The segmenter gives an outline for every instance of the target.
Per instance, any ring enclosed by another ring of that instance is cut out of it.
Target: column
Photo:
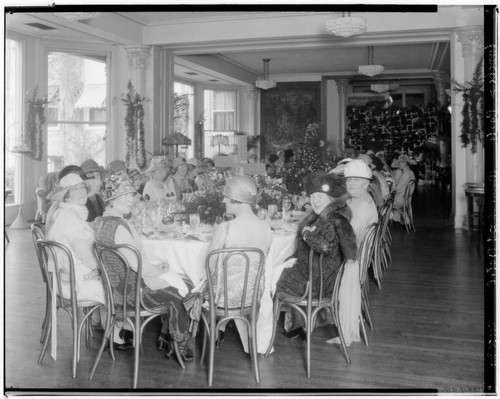
[[[343,154],[345,145],[344,144],[345,132],[347,124],[346,117],[346,107],[347,101],[346,97],[349,85],[349,80],[345,79],[335,79],[337,86],[337,90],[339,94],[339,134],[337,140],[337,145],[335,153],[336,156],[340,156]]]
[[[471,81],[476,67],[484,52],[484,28],[481,26],[467,26],[469,27],[460,28],[456,30],[458,36],[458,40],[461,44],[462,50],[462,54],[464,61],[464,76],[465,82]],[[477,146],[477,150],[474,154],[467,147],[466,156],[466,182],[484,183],[484,150],[483,143],[478,141]]]

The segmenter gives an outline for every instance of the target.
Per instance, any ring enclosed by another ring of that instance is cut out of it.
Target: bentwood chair
[[[41,272],[43,281],[45,286],[46,300],[45,312],[44,319],[42,325],[42,332],[40,340],[40,343],[43,343],[48,330],[49,320],[51,316],[50,301],[50,291],[48,283],[48,272],[45,267],[45,265],[40,248],[37,244],[37,240],[44,240],[46,232],[44,227],[40,222],[36,222],[31,225],[32,237],[37,258],[38,262]]]
[[[379,255],[378,259],[380,263],[380,269],[387,269],[392,259],[390,252],[390,247],[391,241],[389,225],[392,209],[392,201],[387,200],[384,204],[379,213],[379,228],[377,236],[378,249]]]
[[[137,388],[139,365],[139,360],[143,331],[150,321],[158,317],[169,313],[169,304],[153,308],[148,307],[143,300],[142,258],[138,249],[132,245],[124,244],[108,246],[100,242],[94,242],[93,248],[97,258],[103,281],[106,297],[106,304],[107,316],[105,330],[98,353],[91,370],[90,379],[92,379],[107,343],[109,343],[109,350],[111,358],[115,361],[112,338],[116,322],[121,319],[129,323],[133,330],[134,348],[133,388]],[[137,265],[137,273],[132,269],[128,260],[124,255],[124,251],[130,253]],[[174,344],[175,351],[181,367],[185,368],[178,346]]]
[[[358,250],[358,261],[360,269],[361,304],[361,325],[365,340],[365,344],[368,345],[366,331],[364,331],[364,324],[362,319],[364,315],[371,329],[373,330],[373,325],[369,311],[369,287],[368,270],[369,266],[374,264],[375,260],[376,238],[376,233],[379,223],[373,223],[368,228]]]
[[[322,309],[326,309],[330,310],[334,323],[337,327],[341,344],[347,363],[351,364],[340,321],[339,304],[339,294],[340,284],[345,268],[345,262],[342,263],[335,280],[333,293],[329,296],[324,294],[323,285],[323,266],[324,252],[319,254],[319,266],[317,270],[319,282],[313,280],[313,268],[314,250],[310,248],[308,263],[308,279],[304,293],[300,296],[291,295],[280,291],[276,291],[274,302],[274,319],[272,337],[265,356],[269,356],[273,346],[276,332],[276,326],[282,306],[287,305],[294,308],[301,314],[305,321],[306,335],[306,372],[307,378],[311,378],[311,336],[314,329],[316,319],[318,312]],[[319,292],[313,296],[313,287],[319,284]]]
[[[85,326],[85,340],[87,348],[90,346],[91,324],[91,317],[93,313],[103,305],[96,301],[88,300],[82,301],[77,298],[75,278],[75,269],[72,254],[68,248],[64,245],[54,241],[44,240],[36,240],[36,243],[40,252],[43,266],[42,274],[45,275],[45,282],[49,291],[48,300],[49,298],[50,316],[45,318],[47,323],[45,337],[43,341],[43,346],[37,363],[42,363],[45,354],[49,343],[52,338],[52,330],[58,327],[52,324],[52,319],[57,316],[58,309],[62,309],[68,313],[71,319],[71,323],[73,334],[73,351],[72,372],[73,378],[76,378],[76,371],[80,353],[80,341],[82,329]],[[70,286],[69,298],[65,297],[62,287],[62,264],[67,264],[69,269]],[[79,310],[83,309],[83,317],[80,321]],[[65,258],[66,262],[61,261]]]
[[[249,351],[253,365],[256,382],[260,384],[260,377],[257,350],[257,323],[261,298],[264,287],[264,274],[265,254],[259,248],[241,247],[239,248],[225,248],[211,251],[207,256],[205,263],[205,268],[207,277],[208,297],[208,309],[202,307],[202,317],[205,327],[204,331],[202,352],[200,361],[203,362],[205,353],[208,331],[209,349],[209,364],[208,385],[212,387],[216,340],[219,327],[224,325],[230,320],[242,320],[247,327],[249,343]],[[235,279],[242,283],[241,289],[235,293],[231,284]],[[217,279],[217,288],[222,290],[216,294],[213,279]],[[210,267],[215,264],[213,271]]]
[[[415,180],[410,180],[405,190],[404,197],[404,204],[402,210],[402,216],[405,227],[408,235],[410,230],[416,231],[413,220],[412,203],[411,205],[413,193],[415,189],[415,184],[416,184]]]

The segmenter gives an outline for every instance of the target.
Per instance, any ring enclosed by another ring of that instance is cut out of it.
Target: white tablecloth
[[[208,253],[209,242],[189,240],[164,239],[160,240],[143,238],[143,242],[149,262],[156,262],[169,261],[172,270],[189,278],[196,287],[206,276],[205,267],[205,259]],[[265,353],[268,347],[271,338],[273,318],[273,308],[272,295],[275,290],[276,284],[283,268],[291,266],[290,262],[284,263],[285,259],[291,256],[295,249],[295,233],[281,234],[275,233],[273,237],[273,241],[265,265],[265,289],[263,294],[257,326],[258,352]],[[236,320],[236,322],[245,351],[248,351],[247,344],[247,333],[243,322]]]

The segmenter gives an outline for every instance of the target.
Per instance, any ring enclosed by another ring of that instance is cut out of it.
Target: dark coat
[[[342,263],[346,259],[355,260],[357,255],[356,237],[349,221],[352,215],[350,209],[346,204],[344,199],[337,199],[327,206],[319,216],[312,212],[300,223],[297,235],[297,249],[296,253],[297,263],[292,267],[284,270],[277,284],[277,291],[282,291],[294,295],[303,295],[308,277],[308,263],[310,247],[315,251],[313,262],[313,276],[314,282],[313,295],[318,295],[319,289],[318,269],[319,255],[322,251],[327,251],[323,258],[323,286],[324,298],[332,295],[336,277]],[[313,232],[306,232],[303,237],[302,230],[305,226],[316,227]]]

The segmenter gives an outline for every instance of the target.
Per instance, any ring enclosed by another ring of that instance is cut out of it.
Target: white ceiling
[[[337,75],[347,75],[353,78],[362,78],[356,73],[358,65],[368,64],[368,46],[355,43],[344,42],[339,47],[335,38],[331,38],[325,33],[314,46],[288,45],[286,49],[269,48],[269,46],[232,46],[217,52],[212,50],[204,52],[202,44],[191,51],[183,49],[181,57],[187,60],[192,56],[206,55],[223,60],[257,76],[261,74],[263,66],[262,59],[267,58],[271,59],[270,66],[271,77],[281,77],[286,81],[286,76]],[[386,72],[380,78],[386,77],[392,79],[402,76],[409,76],[430,78],[435,71],[450,72],[450,49],[448,41],[421,42],[398,44],[392,40],[390,44],[378,43],[373,46],[373,63],[384,65]],[[81,23],[64,21],[54,17],[51,13],[17,13],[6,15],[6,28],[41,37],[53,39],[98,41],[95,36],[81,29],[72,29]],[[189,29],[188,22],[205,21],[218,21],[268,17],[273,15],[298,14],[294,12],[189,12],[122,12],[116,13],[132,22],[147,26],[179,24]],[[188,64],[180,62],[175,71],[176,75],[186,80],[213,84],[224,83],[224,77],[216,73],[212,73],[205,68],[194,68]],[[29,22],[38,22],[58,28],[54,30],[42,30],[25,25]],[[232,34],[228,31],[228,43]],[[189,74],[193,71],[199,75]]]

